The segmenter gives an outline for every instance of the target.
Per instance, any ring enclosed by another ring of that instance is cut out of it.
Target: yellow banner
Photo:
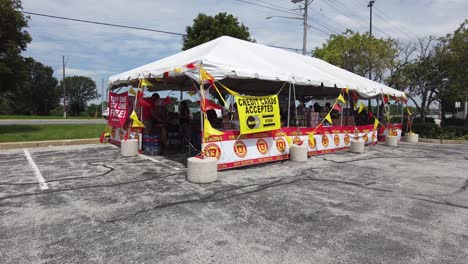
[[[264,96],[244,96],[236,95],[235,97],[239,118],[240,130],[241,134],[247,134],[280,129],[281,126],[278,95]]]

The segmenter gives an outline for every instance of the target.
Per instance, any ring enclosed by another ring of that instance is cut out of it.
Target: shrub
[[[446,118],[444,122],[444,127],[449,126],[464,126],[464,120],[459,118],[453,117],[449,118]]]
[[[426,117],[426,121],[424,123],[435,123],[435,122],[434,118]],[[423,123],[421,119],[420,117],[416,117],[413,119],[413,123]]]
[[[422,138],[439,138],[442,132],[440,127],[434,123],[413,123],[412,127],[412,131],[417,134]]]

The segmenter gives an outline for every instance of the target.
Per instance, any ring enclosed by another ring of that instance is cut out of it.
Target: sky
[[[184,33],[186,27],[191,25],[198,13],[214,15],[220,12],[226,12],[232,14],[248,27],[252,37],[261,44],[302,49],[302,24],[300,20],[277,17],[265,19],[270,16],[299,17],[299,4],[294,4],[289,0],[173,0],[169,1],[157,0],[23,0],[23,7],[25,11],[72,18]],[[29,56],[54,69],[54,74],[60,81],[62,74],[62,56],[66,56],[66,76],[79,75],[90,77],[96,81],[99,93],[103,79],[105,87],[109,77],[179,52],[182,46],[181,36],[67,21],[31,15],[27,31],[32,35],[32,40],[23,56]],[[468,16],[468,0],[375,0],[373,12],[373,32],[376,37],[391,37],[403,41],[416,41],[418,37],[433,35],[443,36],[454,31]],[[314,0],[309,7],[309,26],[307,44],[308,52],[326,42],[330,35],[342,32],[347,28],[361,32],[369,32],[369,9],[365,0]],[[265,8],[258,5],[270,7]]]

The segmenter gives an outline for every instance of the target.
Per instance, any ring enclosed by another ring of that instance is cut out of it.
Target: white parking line
[[[148,156],[142,154],[138,154],[139,156],[148,160],[158,163],[162,162],[160,161],[155,159]],[[172,168],[176,170],[181,170],[180,168],[174,167]]]
[[[40,171],[35,163],[32,158],[28,150],[27,149],[23,149],[26,157],[35,174],[36,179],[38,180],[39,184],[41,190],[45,190],[49,189],[47,184]]]

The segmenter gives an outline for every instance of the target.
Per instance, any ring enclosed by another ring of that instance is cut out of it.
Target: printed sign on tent
[[[236,95],[235,97],[239,118],[240,130],[241,134],[247,134],[268,131],[280,129],[281,125],[280,121],[279,102],[277,95],[265,96],[244,96]]]
[[[123,127],[127,119],[128,115],[129,106],[128,97],[128,92],[124,92],[126,93],[119,94],[113,93],[109,93],[109,112],[108,125],[119,128]]]

